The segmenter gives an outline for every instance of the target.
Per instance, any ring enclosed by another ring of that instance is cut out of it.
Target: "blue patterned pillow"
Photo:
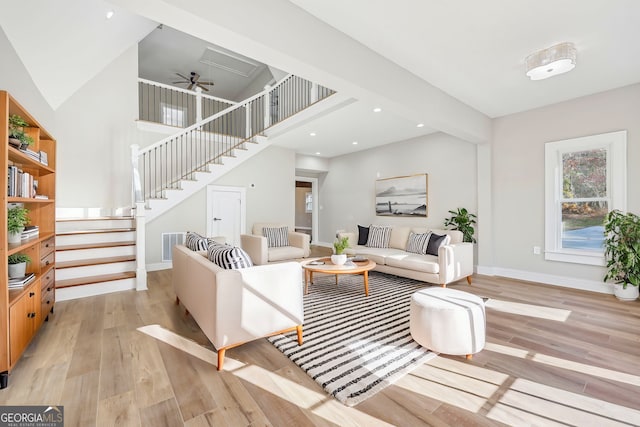
[[[238,247],[234,247],[226,245],[211,245],[208,249],[208,259],[224,269],[240,269],[252,267],[253,265],[252,261],[248,254],[242,249]]]
[[[264,227],[262,230],[263,234],[267,239],[267,247],[282,247],[289,246],[288,233],[288,227]]]

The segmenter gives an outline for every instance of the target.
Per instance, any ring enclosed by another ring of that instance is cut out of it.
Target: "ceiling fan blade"
[[[177,73],[175,74],[187,81],[189,81],[191,80],[187,77],[179,73]]]
[[[188,81],[174,81],[176,82],[172,82],[172,84],[176,84],[191,83]]]
[[[199,74],[195,72],[191,72],[191,81],[195,83],[196,82],[197,82],[200,77],[200,75]]]
[[[206,91],[209,91],[209,89],[203,86],[199,83],[197,83],[197,86]]]
[[[204,85],[213,85],[216,83],[212,82],[205,82],[199,81],[196,83]]]
[[[191,90],[193,88],[194,84],[195,83],[191,83],[187,88],[187,90]]]

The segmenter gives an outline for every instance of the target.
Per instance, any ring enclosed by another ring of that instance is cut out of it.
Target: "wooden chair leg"
[[[472,283],[472,276],[467,276],[466,278],[468,285],[471,285]]]
[[[296,328],[297,334],[298,344],[301,345],[303,344],[303,329],[302,325],[298,325]]]
[[[473,355],[471,354],[467,354],[466,357],[467,360],[471,360]]]
[[[176,299],[175,304],[178,305],[179,305],[180,302],[179,297],[176,296]]]
[[[218,357],[217,370],[220,371],[221,371],[223,367],[224,359],[226,351],[226,348],[223,348],[218,350]]]

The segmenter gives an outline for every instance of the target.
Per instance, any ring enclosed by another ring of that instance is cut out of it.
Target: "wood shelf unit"
[[[36,120],[33,116],[5,91],[0,91],[0,164],[3,171],[1,181],[4,190],[0,192],[3,208],[0,218],[0,334],[0,388],[7,385],[8,375],[45,320],[53,311],[55,299],[54,274],[55,256],[55,194],[56,140]],[[20,204],[29,210],[29,225],[38,225],[39,235],[15,244],[8,244],[7,215],[8,204]],[[36,152],[44,151],[47,155],[47,165],[42,163],[8,144],[8,124],[9,116],[15,114],[21,116],[29,125],[24,131],[33,138],[34,142],[30,149]],[[7,169],[13,165],[33,176],[38,182],[38,194],[46,195],[48,199],[20,197],[8,197],[7,192],[8,182]],[[27,273],[34,273],[36,278],[22,288],[8,289],[8,272],[7,255],[22,253],[31,257],[31,262],[27,264]]]

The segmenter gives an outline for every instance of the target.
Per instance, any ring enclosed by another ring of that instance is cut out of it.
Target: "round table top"
[[[348,265],[349,261],[344,265],[336,265],[332,263],[330,257],[314,259],[302,262],[302,267],[307,270],[315,272],[320,272],[332,274],[355,274],[370,270],[376,267],[376,263],[373,261],[368,259],[364,261],[351,261],[352,265]],[[324,262],[324,264],[311,264],[314,262]]]

